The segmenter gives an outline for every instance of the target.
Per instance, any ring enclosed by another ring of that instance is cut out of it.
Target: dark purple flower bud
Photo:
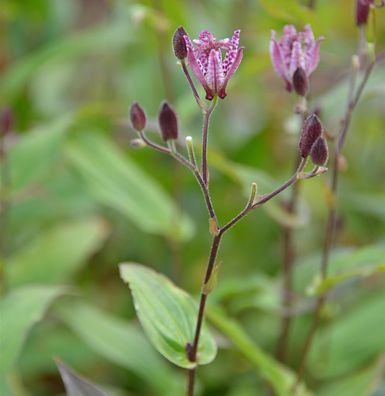
[[[315,142],[321,135],[323,128],[321,123],[318,117],[314,113],[305,119],[303,126],[302,132],[299,143],[299,150],[302,157],[305,158],[309,155],[313,145]]]
[[[316,165],[323,166],[325,165],[328,159],[328,148],[326,140],[322,137],[319,137],[313,145],[310,153],[312,162]]]
[[[370,0],[356,0],[356,24],[357,26],[366,25],[368,20],[370,4],[374,1]]]
[[[0,136],[4,136],[11,130],[13,123],[13,117],[11,109],[7,108],[5,108],[1,111],[0,118]]]
[[[142,131],[145,128],[146,124],[146,116],[144,111],[140,105],[136,102],[134,102],[131,107],[130,110],[130,118],[132,125],[133,128],[138,131]]]
[[[294,89],[299,96],[306,97],[308,93],[309,89],[309,80],[304,69],[302,67],[298,67],[294,73],[292,82]]]
[[[164,102],[161,107],[158,119],[162,137],[165,142],[172,139],[175,140],[178,138],[178,124],[176,114],[172,108],[171,108],[167,102]]]
[[[187,56],[187,50],[186,43],[184,38],[187,34],[183,27],[181,26],[179,27],[178,27],[173,36],[172,40],[174,53],[177,58],[181,60],[186,58]]]

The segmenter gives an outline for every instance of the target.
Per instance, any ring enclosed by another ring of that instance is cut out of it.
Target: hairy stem
[[[208,169],[207,154],[208,138],[208,134],[210,119],[212,113],[215,108],[217,101],[217,96],[215,96],[210,107],[206,110],[204,112],[203,126],[202,133],[202,164],[201,168],[202,168],[201,172],[204,183],[208,186],[209,179]]]
[[[192,80],[189,72],[186,65],[185,60],[181,60],[182,69],[189,84],[192,91],[194,97],[199,107],[202,108],[202,103],[200,97]]]
[[[363,92],[375,65],[376,61],[372,61],[367,67],[362,80],[356,92],[355,90],[356,71],[352,70],[347,108],[342,123],[341,129],[338,135],[338,139],[334,150],[332,168],[333,166],[330,184],[330,189],[333,198],[329,210],[327,224],[325,232],[325,240],[322,253],[321,270],[320,268],[321,281],[325,279],[327,275],[330,258],[330,253],[333,245],[336,228],[336,222],[337,216],[335,203],[337,194],[339,173],[339,160],[344,143],[349,130],[350,125],[353,112]],[[297,375],[295,387],[299,384],[303,375],[307,358],[311,349],[317,329],[319,325],[322,309],[327,298],[326,293],[322,293],[318,299],[315,307],[315,311],[311,325],[303,346],[300,358],[300,362],[297,371]]]
[[[176,151],[173,151],[166,147],[159,145],[151,140],[145,135],[144,130],[140,132],[141,139],[145,142],[147,146],[157,151],[171,156],[184,166],[188,168],[194,175],[197,181],[201,188],[205,201],[206,205],[210,218],[217,219],[212,201],[208,190],[202,178],[196,165],[180,154]]]

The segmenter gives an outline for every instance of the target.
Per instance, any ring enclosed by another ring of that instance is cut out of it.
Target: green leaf
[[[212,302],[226,304],[230,313],[238,315],[241,311],[256,308],[265,312],[277,314],[281,308],[281,303],[279,286],[278,282],[262,274],[255,274],[247,277],[246,279],[242,277],[233,277],[230,279],[224,279],[216,289],[210,300]]]
[[[385,273],[385,262],[375,266],[369,266],[356,269],[349,271],[342,272],[336,275],[328,277],[319,283],[317,277],[313,285],[308,288],[309,293],[313,295],[315,294],[319,295],[328,291],[332,288],[352,279],[369,277],[378,274]]]
[[[24,381],[28,382],[33,378],[43,375],[54,375],[58,373],[52,357],[58,356],[72,366],[82,371],[88,371],[90,367],[94,367],[103,364],[103,359],[99,357],[96,353],[75,334],[60,321],[54,321],[50,320],[41,323],[31,331],[30,335],[23,351],[23,355],[17,364],[17,372]],[[56,304],[53,314],[56,320],[58,307],[62,304]]]
[[[331,383],[330,382],[321,387],[318,396],[363,396],[361,395],[370,396],[374,396],[374,390],[376,384],[382,376],[383,367],[380,367],[384,364],[383,357],[380,361],[366,369],[360,371]]]
[[[67,153],[70,160],[83,177],[89,190],[98,201],[119,211],[125,215],[139,227],[147,232],[164,234],[177,239],[190,237],[192,233],[192,223],[187,217],[180,215],[170,198],[155,181],[146,174],[108,139],[98,134],[81,134],[69,145]]]
[[[272,387],[278,396],[286,396],[293,395],[291,389],[295,380],[295,375],[287,368],[276,361],[269,355],[262,350],[245,332],[242,328],[239,323],[227,316],[219,307],[209,306],[207,313],[208,318],[224,335],[228,337],[235,347],[243,356]],[[310,394],[303,385],[299,385],[297,389],[296,396],[305,396]]]
[[[64,384],[67,392],[67,396],[107,396],[107,394],[94,384],[78,375],[61,361],[57,361],[56,363],[61,375]]]
[[[385,339],[382,331],[385,327],[385,293],[377,293],[376,295],[363,301],[360,305],[356,305],[353,310],[344,310],[339,317],[334,319],[332,324],[326,326],[316,339],[309,360],[312,371],[319,378],[325,378],[336,377],[346,375],[350,372],[364,367],[384,351],[385,347]],[[325,356],[325,345],[330,345]]]
[[[14,287],[22,284],[31,283],[56,283],[65,281],[83,264],[87,257],[95,251],[100,245],[107,235],[108,229],[107,225],[102,220],[95,218],[90,218],[58,225],[40,234],[37,238],[10,257],[6,267],[6,274],[8,283]]]
[[[60,307],[59,314],[61,318],[70,329],[86,344],[96,352],[110,361],[135,373],[147,383],[156,395],[177,395],[181,392],[180,385],[180,378],[177,373],[172,371],[152,348],[138,327],[126,321],[121,320],[96,308],[80,302]]]
[[[2,327],[0,335],[1,356],[0,363],[0,377],[7,373],[14,365],[30,329],[42,318],[45,312],[54,299],[64,292],[63,288],[56,287],[28,286],[29,287],[20,288],[12,291],[3,298],[0,302],[0,313],[1,321],[7,325]]]
[[[359,276],[360,271],[364,275],[377,269],[381,271],[381,267],[384,262],[385,252],[385,246],[381,244],[376,245],[370,245],[355,249],[343,250],[336,250],[332,252],[328,271],[329,277],[326,283],[332,280],[332,286],[335,286],[335,281],[344,280],[344,278],[351,278],[355,275]],[[295,273],[295,290],[302,291],[310,285],[319,285],[319,279],[317,282],[319,271],[319,267],[321,259],[319,255],[315,255],[300,262]]]
[[[133,296],[135,308],[140,321],[147,335],[155,348],[166,358],[178,366],[185,368],[194,368],[196,364],[189,361],[186,355],[186,344],[193,341],[197,315],[197,307],[193,299],[185,292],[177,287],[167,278],[144,266],[132,263],[120,264],[120,274],[122,279],[129,284]],[[217,350],[215,342],[204,325],[203,327],[198,348],[197,364],[208,364],[215,358]]]
[[[39,126],[30,131],[21,138],[10,151],[9,156],[9,167],[11,171],[10,178],[12,182],[12,187],[16,190],[40,179],[47,174],[52,171],[52,164],[58,159],[60,146],[65,133],[68,129],[73,121],[74,115],[67,115],[59,118],[54,121],[44,124],[44,126]]]

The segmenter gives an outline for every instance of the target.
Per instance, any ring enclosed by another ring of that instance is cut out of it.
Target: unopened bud
[[[323,128],[321,123],[318,117],[314,113],[305,119],[299,144],[299,150],[302,157],[305,158],[309,155],[313,145],[320,136],[322,132]]]
[[[328,159],[328,148],[326,140],[322,137],[319,137],[314,144],[311,150],[311,158],[312,162],[316,165],[321,166],[325,165]]]
[[[359,56],[355,54],[355,55],[352,56],[352,66],[354,70],[358,71],[360,68],[360,60]]]
[[[372,0],[356,0],[356,24],[357,26],[366,25],[368,21],[369,11],[370,5],[372,2]]]
[[[130,118],[132,125],[133,128],[138,131],[142,131],[145,128],[146,124],[146,116],[144,111],[140,105],[136,102],[134,102],[131,107],[130,110]]]
[[[184,37],[184,36],[188,34],[186,32],[182,26],[178,27],[173,36],[172,42],[173,46],[174,53],[177,58],[181,60],[187,57],[187,49]]]
[[[308,93],[309,89],[309,82],[308,77],[305,71],[302,67],[298,67],[295,72],[293,76],[293,86],[297,94],[301,96],[306,97]]]
[[[134,149],[140,149],[145,147],[146,145],[146,144],[143,140],[138,138],[139,139],[132,139],[130,142],[130,146]]]
[[[12,111],[8,108],[5,108],[1,111],[0,116],[0,136],[5,136],[12,129],[13,119]]]
[[[164,141],[172,140],[176,140],[178,137],[178,124],[176,115],[173,109],[169,106],[167,102],[164,102],[161,107],[158,119],[162,137]]]

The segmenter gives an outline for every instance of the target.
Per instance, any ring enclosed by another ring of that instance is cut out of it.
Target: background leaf
[[[0,302],[0,315],[2,322],[7,324],[1,330],[0,340],[2,355],[0,367],[0,376],[4,376],[14,365],[30,329],[35,324],[42,319],[45,312],[54,299],[64,292],[64,288],[58,287],[29,286],[23,288],[15,289],[5,296]]]
[[[161,233],[177,239],[190,237],[192,232],[192,222],[185,216],[180,216],[171,200],[156,182],[147,175],[106,138],[96,134],[81,134],[68,146],[67,155],[71,162],[82,175],[89,190],[99,202],[118,209],[140,228],[148,232]]]
[[[85,263],[86,258],[98,248],[107,235],[108,229],[107,224],[100,219],[90,218],[57,225],[53,228],[47,230],[30,243],[25,246],[9,258],[6,268],[6,273],[9,284],[13,287],[28,283],[53,283],[66,282],[69,278],[81,265]]]
[[[14,190],[26,187],[30,183],[36,182],[48,174],[53,171],[53,167],[60,157],[60,149],[64,136],[74,119],[74,115],[66,115],[52,121],[44,125],[36,127],[20,138],[16,145],[10,150],[9,157],[9,167],[11,171],[10,179]]]
[[[99,354],[113,363],[125,368],[135,373],[147,383],[151,388],[153,393],[159,395],[178,395],[180,391],[180,379],[177,373],[173,372],[164,361],[162,361],[152,348],[147,340],[137,326],[133,324],[113,316],[95,307],[77,301],[60,308],[60,317],[69,328],[86,344]]]
[[[232,342],[234,346],[244,357],[270,385],[279,396],[286,396],[293,395],[292,389],[295,379],[295,374],[276,361],[262,350],[251,339],[244,331],[240,325],[233,319],[229,317],[218,307],[211,306],[208,312],[208,319]],[[311,394],[300,384],[295,394],[305,396]]]

